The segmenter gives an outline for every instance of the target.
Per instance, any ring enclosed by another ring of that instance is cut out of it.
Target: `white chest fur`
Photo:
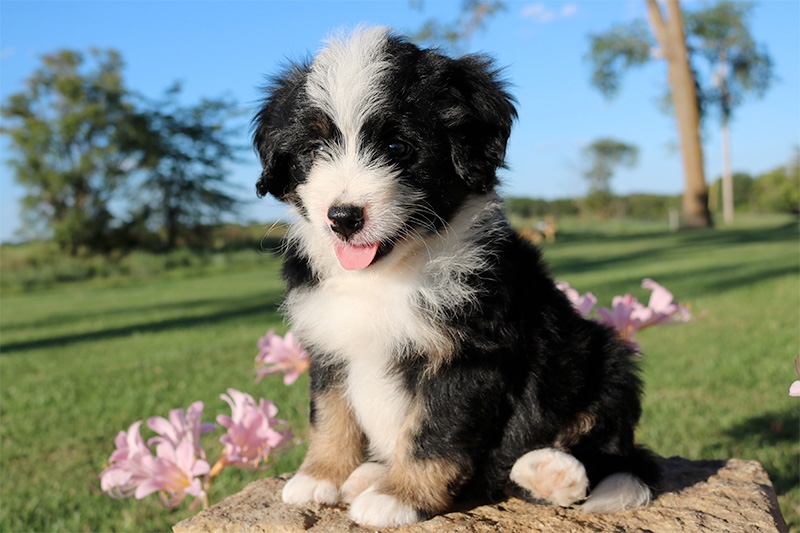
[[[287,305],[294,330],[315,353],[345,362],[348,368],[346,381],[348,398],[355,414],[368,439],[369,450],[374,459],[390,461],[412,398],[401,383],[399,375],[391,371],[392,360],[411,344],[418,343],[431,334],[431,327],[414,306],[415,281],[413,275],[393,276],[385,271],[374,274],[369,272],[345,273],[324,281],[314,288],[295,291],[288,296]]]

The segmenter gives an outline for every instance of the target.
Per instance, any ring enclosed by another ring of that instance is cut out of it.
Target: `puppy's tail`
[[[657,484],[660,472],[654,457],[649,451],[643,448],[637,448],[626,461],[631,471],[624,471],[613,473],[602,479],[591,492],[589,497],[581,506],[582,511],[588,513],[611,513],[623,510],[633,509],[648,505],[654,496],[652,487]]]
[[[634,475],[626,472],[613,474],[603,479],[591,493],[588,499],[579,508],[585,513],[611,513],[628,509],[633,509],[647,505],[651,501],[652,495],[650,488]]]

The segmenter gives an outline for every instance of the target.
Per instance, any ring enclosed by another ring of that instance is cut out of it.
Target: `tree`
[[[602,138],[593,142],[582,150],[583,166],[583,175],[589,182],[589,193],[585,201],[591,210],[607,214],[613,197],[610,186],[610,180],[618,166],[632,167],[636,165],[638,158],[638,147],[608,138]]]
[[[655,0],[646,0],[648,20],[655,42],[650,37],[642,20],[615,27],[607,33],[590,36],[591,48],[587,56],[593,67],[592,84],[609,98],[618,92],[621,75],[629,68],[644,64],[656,55],[664,58],[668,65],[669,94],[670,108],[678,121],[685,180],[683,205],[687,226],[710,224],[707,202],[707,192],[703,172],[699,125],[709,109],[718,108],[722,122],[724,219],[728,222],[733,220],[733,190],[730,167],[729,122],[733,110],[748,93],[762,96],[773,80],[772,63],[768,55],[755,44],[748,29],[748,19],[752,4],[722,0],[716,4],[683,14],[677,0],[666,0],[668,18],[664,19],[662,11]],[[713,75],[710,80],[702,80],[698,69],[692,67],[700,59],[704,59]],[[655,43],[659,46],[657,54],[649,53]]]
[[[666,0],[666,17],[655,0],[646,0],[648,22],[653,35],[660,48],[659,54],[667,63],[671,101],[678,126],[684,174],[683,212],[685,225],[691,227],[707,227],[712,224],[708,206],[708,193],[704,175],[702,147],[699,134],[700,118],[697,91],[687,49],[682,15],[678,0]],[[619,90],[620,78],[628,68],[641,65],[650,60],[653,41],[645,30],[645,22],[638,20],[627,26],[617,26],[605,34],[590,35],[591,47],[587,57],[594,69],[591,80],[592,84],[608,98],[615,96]]]
[[[9,96],[0,108],[0,112],[8,122],[0,131],[10,137],[11,151],[16,155],[9,160],[16,180],[26,190],[22,203],[24,217],[35,224],[41,221],[42,229],[50,233],[63,249],[75,254],[81,249],[100,250],[105,248],[112,218],[109,208],[110,197],[126,175],[125,162],[128,157],[121,140],[126,135],[125,124],[133,109],[122,76],[123,61],[114,50],[91,50],[89,62],[84,55],[69,49],[42,56],[42,64],[26,81],[26,89]]]
[[[705,107],[715,106],[720,113],[723,160],[723,218],[726,223],[732,223],[734,218],[734,188],[731,170],[729,124],[734,108],[740,104],[747,94],[753,94],[761,98],[773,81],[772,62],[768,54],[753,41],[748,26],[752,4],[744,2],[734,2],[723,0],[717,4],[686,15],[687,33],[690,37],[690,49],[704,58],[708,63],[713,76],[711,83],[704,87],[701,96]]]
[[[791,213],[796,214],[800,213],[800,167],[800,147],[795,147],[789,163],[764,174],[757,179],[754,185],[755,206],[760,210],[768,212]]]
[[[485,29],[487,20],[499,12],[506,9],[505,3],[499,0],[462,0],[459,15],[456,21],[444,25],[434,19],[427,20],[420,29],[412,37],[413,41],[447,45],[457,49],[461,43],[468,42],[476,31]],[[421,9],[423,0],[411,0],[411,5]]]
[[[143,174],[136,190],[138,200],[133,202],[134,218],[143,218],[163,230],[166,249],[175,249],[180,237],[192,244],[203,244],[206,237],[203,228],[218,222],[224,214],[233,212],[239,202],[227,192],[231,187],[227,180],[227,163],[235,161],[238,148],[228,141],[236,133],[225,125],[235,115],[236,103],[222,99],[203,99],[199,104],[186,106],[179,103],[181,84],[176,84],[166,91],[163,100],[145,103],[146,108],[137,113],[135,120],[135,136],[130,139],[132,149],[138,154],[136,168]]]

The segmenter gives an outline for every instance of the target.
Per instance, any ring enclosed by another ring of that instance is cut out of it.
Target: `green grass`
[[[271,327],[286,331],[276,310],[282,292],[277,259],[263,253],[257,266],[205,270],[196,275],[119,279],[113,283],[79,282],[33,292],[3,293],[0,302],[0,531],[165,531],[191,513],[186,502],[174,510],[163,508],[156,498],[112,500],[91,487],[113,448],[113,437],[133,422],[202,400],[206,406],[206,421],[229,410],[219,397],[229,386],[274,400],[298,436],[304,437],[307,426],[306,376],[289,388],[275,375],[254,385],[252,367],[256,339]],[[697,318],[686,325],[648,329],[639,334],[646,391],[643,420],[637,438],[663,456],[680,455],[693,459],[735,457],[762,461],[776,486],[783,512],[795,531],[800,528],[798,472],[798,399],[788,397],[788,387],[795,378],[792,360],[799,350],[800,250],[797,221],[774,218],[745,220],[732,228],[669,233],[662,227],[614,227],[565,223],[556,243],[543,247],[554,276],[597,296],[601,305],[609,305],[613,295],[631,292],[644,301],[650,292],[640,288],[641,279],[649,276],[672,290],[677,299],[691,304]],[[283,454],[267,472],[246,473],[226,468],[210,495],[215,502],[254,479],[297,467],[304,450],[301,445]],[[213,461],[220,447],[217,432],[204,441]]]

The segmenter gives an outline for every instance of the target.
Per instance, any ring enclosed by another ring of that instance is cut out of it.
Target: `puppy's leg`
[[[359,524],[376,527],[393,527],[413,523],[447,510],[452,502],[452,496],[449,491],[452,482],[460,476],[460,470],[455,464],[441,458],[421,460],[406,456],[403,460],[394,462],[384,476],[354,499],[350,509],[350,517]]]
[[[363,460],[364,436],[347,402],[338,389],[331,389],[324,392],[314,399],[313,414],[309,440],[309,448],[305,458],[296,475],[283,487],[282,498],[285,503],[300,504],[315,502],[330,505],[337,504],[341,500],[340,487]]]
[[[567,507],[586,497],[589,481],[583,464],[570,454],[551,448],[544,448],[527,453],[518,459],[512,468],[509,478],[518,485],[529,491],[534,498],[543,500],[563,507]]]
[[[463,476],[462,467],[449,458],[438,457],[422,458],[415,456],[414,438],[417,433],[419,410],[412,408],[404,427],[401,439],[396,449],[394,461],[377,481],[354,499],[350,507],[350,517],[361,525],[377,527],[393,527],[413,523],[447,510],[452,502],[451,490]]]
[[[365,462],[353,471],[341,488],[342,500],[345,503],[352,503],[355,498],[377,482],[380,478],[386,474],[388,468],[384,464],[373,462]]]

